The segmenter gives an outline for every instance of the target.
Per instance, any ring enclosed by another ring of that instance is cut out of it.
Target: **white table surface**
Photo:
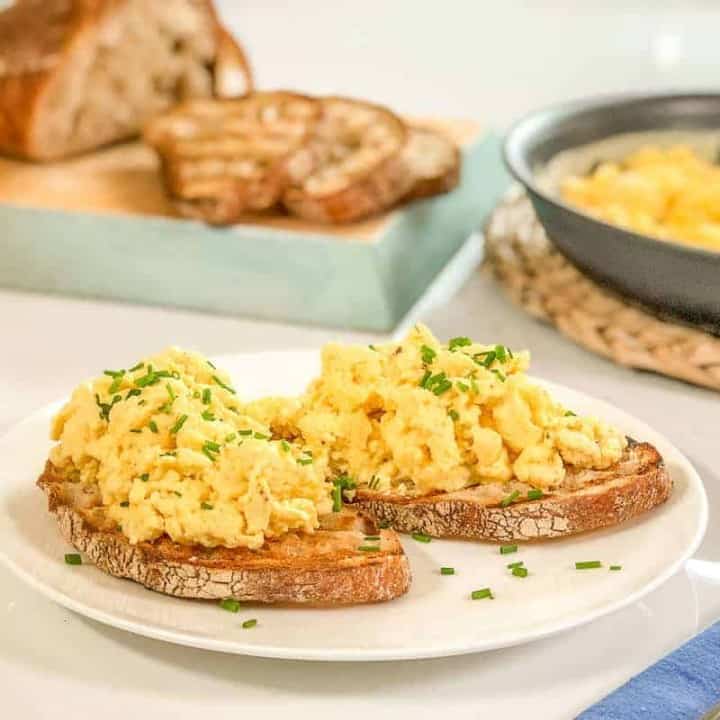
[[[691,458],[705,481],[711,505],[710,531],[689,568],[636,605],[577,630],[524,647],[450,659],[380,664],[316,664],[224,656],[135,637],[84,619],[50,603],[0,568],[0,717],[11,719],[150,717],[154,719],[196,717],[235,718],[257,709],[266,717],[318,718],[336,714],[349,718],[453,715],[458,718],[569,718],[720,616],[720,472],[717,465],[720,395],[658,377],[619,368],[574,346],[554,331],[531,320],[500,295],[490,279],[475,273],[456,297],[424,318],[441,338],[461,335],[533,349],[534,373],[610,400],[658,428]],[[248,43],[262,85],[360,94],[384,101],[410,113],[484,117],[498,125],[543,102],[608,90],[701,86],[716,82],[716,10],[709,0],[650,2],[583,2],[582,12],[573,0],[420,3],[414,2],[240,2],[221,0],[222,11]],[[122,365],[170,343],[196,348],[210,354],[294,347],[317,347],[330,338],[369,340],[363,336],[182,312],[0,291],[0,430],[102,368]]]

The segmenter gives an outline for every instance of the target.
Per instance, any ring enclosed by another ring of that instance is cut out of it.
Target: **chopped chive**
[[[204,446],[206,447],[213,452],[219,452],[221,449],[221,445],[216,442],[207,440],[209,441],[205,441]]]
[[[529,571],[525,567],[521,566],[516,567],[512,568],[512,575],[516,577],[527,577]]]
[[[142,399],[138,401],[138,405],[140,406],[144,406],[146,404],[146,400],[144,399]]]
[[[246,429],[244,430],[240,430],[239,429],[238,434],[242,436],[251,436],[254,432],[250,429]]]
[[[290,444],[285,440],[283,438],[280,443],[281,447],[284,452],[289,452],[291,448]]]
[[[213,462],[215,462],[217,456],[211,453],[211,451],[206,447],[204,445],[201,449],[201,451],[207,458]]]
[[[143,431],[140,429],[136,428],[134,429],[130,429],[131,434],[132,433],[139,434]]]
[[[425,388],[427,387],[427,383],[430,378],[431,378],[432,374],[431,370],[426,370],[422,378],[419,383],[419,386]]]
[[[495,354],[498,361],[502,363],[506,362],[507,356],[507,349],[502,345],[496,345],[494,349]]]
[[[520,494],[519,491],[515,490],[507,496],[500,502],[500,506],[504,508],[508,506],[517,500]]]
[[[501,382],[505,382],[506,380],[506,376],[500,370],[496,369],[491,369],[491,372],[497,376],[500,380]]]
[[[215,365],[209,360],[206,360],[207,364],[213,369],[217,369]]]
[[[206,510],[211,510],[214,508],[213,504],[203,501],[201,504],[201,509]]]
[[[517,544],[513,544],[511,545],[506,545],[499,547],[499,551],[501,555],[511,554],[517,552],[518,548]]]
[[[211,392],[210,388],[205,388],[202,393],[202,403],[206,405],[210,404],[211,402]]]
[[[223,609],[230,612],[234,613],[238,612],[241,606],[240,602],[232,598],[225,598],[219,602],[219,606]]]
[[[155,421],[151,420],[148,424],[149,428],[153,433],[157,433],[159,432],[158,427]]]
[[[104,369],[103,374],[113,378],[121,377],[127,372],[123,369],[121,369],[116,371],[112,370],[105,370]]]
[[[169,451],[167,452],[163,453],[159,456],[162,457],[176,457],[176,451]]]
[[[341,512],[343,503],[342,498],[342,490],[341,486],[336,484],[333,488],[332,492],[333,506],[333,512]]]
[[[369,535],[364,537],[365,541],[371,541],[369,542],[376,541],[380,541],[380,539],[381,539],[379,535]]]
[[[620,565],[611,565],[609,568],[610,571],[618,571],[622,570],[622,566]]]
[[[524,565],[524,561],[519,561],[508,564],[506,567],[512,570],[516,568],[521,567]]]
[[[123,508],[129,507],[129,501],[125,500],[127,501],[124,501],[120,502],[120,507],[125,507]]]
[[[490,588],[484,588],[478,590],[472,591],[471,595],[471,599],[475,600],[484,599],[494,599],[492,592]]]
[[[189,415],[183,414],[178,419],[174,425],[170,429],[170,434],[177,434],[183,426],[187,419]]]
[[[125,401],[132,397],[141,395],[142,391],[138,388],[133,388],[128,391],[128,392],[125,397]]]
[[[377,352],[377,348],[373,344],[369,344],[368,347],[371,350]]]
[[[419,542],[426,543],[430,543],[432,538],[429,536],[423,533],[413,533],[411,537],[415,540]]]
[[[199,399],[201,396],[201,394],[199,390],[195,390],[192,394],[192,397],[195,399]]]
[[[380,550],[380,547],[378,546],[363,545],[358,547],[358,551],[371,552],[375,552]]]
[[[257,620],[257,619],[252,618],[254,619],[249,619],[243,622],[242,624],[242,628],[244,629],[248,629],[252,628],[256,626],[258,621]]]
[[[140,480],[143,482],[148,482],[149,478],[149,474],[148,473],[144,473],[140,475]]]
[[[526,497],[530,500],[534,500],[541,499],[544,495],[542,490],[533,488],[534,489],[529,490]]]
[[[263,440],[269,440],[270,436],[259,432],[255,432],[253,435],[254,439]]]
[[[441,567],[440,570],[440,574],[443,575],[454,575],[456,570],[452,567]]]
[[[225,383],[217,376],[213,374],[212,378],[215,383],[227,391],[234,395],[237,392],[233,388]]]
[[[178,497],[182,497],[182,493],[176,490],[175,489],[174,494]]]
[[[119,374],[115,376],[111,384],[108,389],[108,393],[112,395],[116,393],[120,388],[122,384],[123,379],[125,372],[124,370],[120,371],[119,370]]]
[[[64,559],[66,564],[71,565],[82,565],[82,560],[81,555],[77,553],[69,553],[64,555]]]
[[[233,432],[225,436],[224,441],[227,443],[233,442],[236,438],[237,434]]]
[[[460,390],[464,392],[468,392],[470,388],[471,387],[467,384],[461,381],[457,381],[457,385]]]
[[[602,567],[602,561],[582,561],[575,563],[575,568],[579,570],[590,569],[596,569]]]
[[[381,529],[387,529],[391,526],[389,521],[382,521],[378,523],[378,527]]]
[[[304,465],[308,465],[313,463],[313,459],[309,457],[305,457],[307,458],[298,458],[297,460],[297,464]]]
[[[230,406],[227,409],[235,414],[239,414],[239,410],[236,408],[238,407]]]
[[[575,417],[576,415],[577,414],[572,411],[568,410],[565,414],[565,417]]]
[[[459,413],[455,410],[454,409],[450,409],[447,414],[454,422],[458,421],[460,417]]]
[[[450,340],[448,344],[448,350],[452,352],[457,348],[472,345],[472,340],[467,337],[455,337]]]
[[[140,362],[128,369],[128,372],[136,372],[136,371],[141,369],[145,366],[143,362]]]
[[[211,421],[215,421],[215,416],[213,412],[209,410],[206,410],[202,412],[201,416],[203,420],[213,422]]]
[[[175,402],[174,401],[177,397],[172,387],[169,383],[166,383],[166,389],[170,398],[171,402]]]
[[[420,349],[422,359],[423,363],[428,364],[432,363],[436,356],[436,351],[428,346],[423,344]]]

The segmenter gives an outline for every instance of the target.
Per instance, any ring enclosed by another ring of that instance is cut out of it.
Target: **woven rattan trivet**
[[[486,260],[496,277],[515,301],[533,315],[553,324],[563,333],[585,347],[623,365],[671,376],[720,391],[720,338],[693,327],[657,317],[596,284],[573,266],[552,246],[537,219],[528,198],[523,194],[512,194],[495,209],[486,229]]]

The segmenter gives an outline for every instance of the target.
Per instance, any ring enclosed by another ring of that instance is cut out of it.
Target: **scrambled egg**
[[[546,491],[561,487],[568,465],[584,468],[607,468],[621,457],[627,441],[619,432],[595,419],[575,416],[527,378],[528,353],[514,353],[503,345],[483,346],[461,337],[442,345],[424,326],[417,326],[403,342],[374,347],[327,345],[322,352],[322,372],[298,398],[267,398],[242,405],[227,376],[199,355],[172,348],[127,370],[110,371],[77,389],[53,421],[51,460],[61,473],[80,482],[97,484],[107,512],[133,544],[167,534],[174,542],[258,548],[268,539],[294,529],[311,532],[318,527],[318,516],[340,506],[342,489],[355,485],[412,495],[456,490],[478,484],[518,481]]]
[[[199,355],[172,348],[127,370],[107,371],[104,376],[78,387],[53,422],[52,437],[58,441],[49,458],[61,471],[84,483],[97,483],[109,516],[116,521],[131,543],[153,539],[165,534],[178,543],[199,543],[206,546],[260,547],[267,537],[274,537],[293,529],[311,531],[318,526],[318,515],[331,510],[331,487],[308,451],[295,443],[272,440],[268,426],[241,413],[240,404],[228,377]]]
[[[562,184],[561,193],[566,201],[607,222],[641,233],[660,238],[720,251],[720,167],[696,154],[689,146],[678,146],[667,149],[650,146],[637,150],[619,163],[604,162],[586,177],[570,177]]]
[[[417,326],[403,342],[374,347],[327,345],[322,352],[322,372],[300,399],[268,398],[246,405],[243,411],[282,436],[303,443],[329,478],[347,476],[360,486],[411,494],[425,494],[435,491],[452,491],[481,483],[506,482],[516,479],[542,490],[560,487],[568,465],[584,468],[606,468],[619,460],[627,443],[623,435],[594,418],[580,418],[554,401],[544,389],[532,383],[524,374],[529,362],[528,353],[515,353],[503,346],[478,345],[467,338],[455,338],[444,346],[424,326]]]

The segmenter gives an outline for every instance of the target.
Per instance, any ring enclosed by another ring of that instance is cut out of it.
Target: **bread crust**
[[[672,480],[658,451],[649,443],[631,443],[620,461],[605,471],[585,471],[584,483],[580,489],[549,494],[539,500],[515,502],[503,508],[498,500],[508,493],[500,488],[497,496],[489,499],[482,488],[472,488],[450,493],[439,493],[418,497],[383,494],[362,489],[357,490],[354,506],[381,525],[387,524],[399,532],[421,532],[434,537],[460,537],[498,542],[530,541],[562,537],[616,525],[636,517],[666,501],[672,489]]]
[[[62,537],[85,554],[98,568],[111,575],[132,580],[152,590],[178,597],[210,600],[228,598],[249,602],[312,605],[338,605],[386,601],[404,594],[410,586],[410,568],[397,535],[393,531],[379,530],[371,523],[347,511],[323,518],[321,528],[312,534],[288,533],[280,538],[268,541],[258,550],[177,544],[166,537],[134,545],[105,517],[90,489],[63,479],[49,461],[37,483],[47,496],[49,511],[55,515]],[[359,551],[358,547],[365,544],[364,536],[371,533],[381,536],[378,552]]]
[[[139,133],[140,127],[94,143],[90,141],[78,144],[68,137],[66,143],[58,142],[48,143],[42,138],[43,127],[51,110],[48,103],[69,64],[90,53],[93,38],[107,18],[127,4],[129,0],[18,0],[15,4],[0,13],[0,152],[24,159],[46,161],[93,149],[107,143],[131,138]],[[215,89],[222,93],[230,83],[225,79],[233,73],[245,75],[248,87],[252,87],[250,67],[241,48],[220,24],[211,0],[197,0],[198,5],[207,12],[215,30],[217,44],[215,62],[220,73],[215,79]]]

